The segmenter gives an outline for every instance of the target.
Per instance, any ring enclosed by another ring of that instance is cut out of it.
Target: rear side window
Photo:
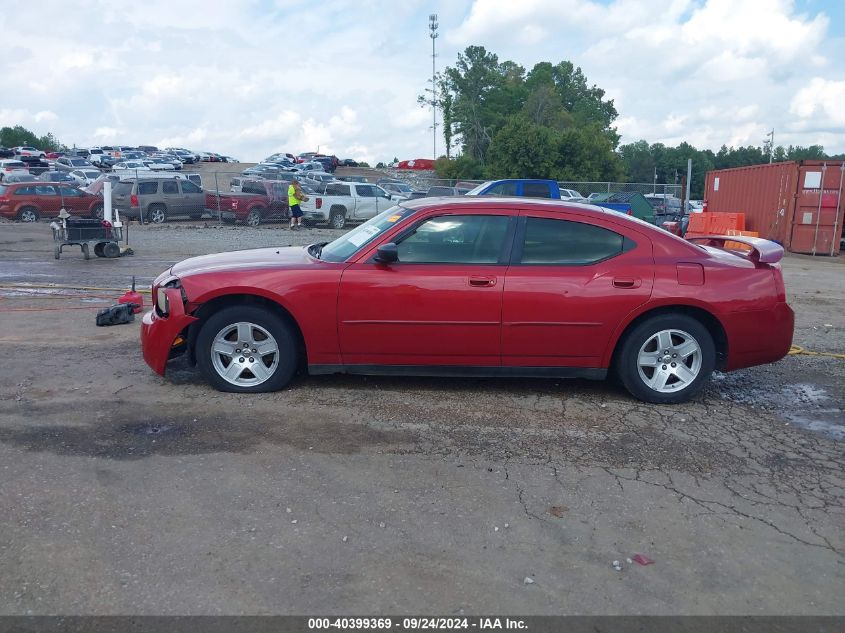
[[[551,198],[550,186],[541,183],[524,183],[523,190],[524,196],[535,198]]]
[[[4,195],[6,193],[7,189],[8,188],[0,184],[0,196]]]
[[[28,186],[23,187],[19,187],[13,191],[14,195],[36,195],[38,189],[47,189],[46,195],[52,194],[53,192],[51,187],[44,187]]]
[[[158,182],[139,182],[138,185],[138,194],[143,195],[147,195],[156,194],[158,189]]]
[[[325,195],[329,195],[346,196],[350,195],[350,189],[348,185],[341,185],[331,184],[326,187]]]
[[[625,245],[625,237],[607,229],[589,224],[556,219],[527,217],[526,222],[526,231],[520,260],[520,264],[547,265],[589,265],[621,254]]]
[[[165,194],[178,194],[178,184],[174,181],[166,181],[162,183],[162,192]]]
[[[265,189],[262,183],[260,186],[258,183],[245,183],[242,187],[242,192],[261,195],[265,195]]]

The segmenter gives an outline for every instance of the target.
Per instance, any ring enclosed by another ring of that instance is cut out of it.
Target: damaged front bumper
[[[192,323],[198,321],[196,317],[186,314],[180,288],[166,288],[165,292],[168,299],[168,315],[158,314],[156,306],[143,316],[141,331],[141,344],[143,356],[146,363],[158,374],[164,376],[167,362],[171,356],[171,352],[175,346],[183,344],[176,341],[178,336]]]

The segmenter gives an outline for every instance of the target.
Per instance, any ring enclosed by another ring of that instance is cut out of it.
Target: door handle
[[[496,277],[488,277],[474,276],[469,278],[469,285],[475,287],[487,287],[494,286],[496,282]]]
[[[637,288],[641,286],[641,279],[636,278],[613,278],[613,286],[617,288],[623,288],[628,289],[633,288]]]

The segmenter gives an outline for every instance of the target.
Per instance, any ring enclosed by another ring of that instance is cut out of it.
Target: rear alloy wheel
[[[699,321],[683,314],[667,314],[650,318],[633,329],[625,339],[618,361],[617,370],[622,383],[631,394],[644,401],[661,404],[677,403],[687,401],[702,389],[715,367],[715,348],[712,337],[708,331]]]
[[[245,220],[245,224],[251,227],[255,227],[259,226],[263,217],[265,212],[265,208],[260,206],[252,209],[248,214]]]
[[[147,214],[147,218],[149,222],[156,224],[161,224],[165,222],[167,218],[167,214],[166,207],[156,204],[158,205],[151,205],[148,210]]]
[[[91,218],[103,220],[104,218],[104,204],[95,204],[91,211]]]
[[[19,221],[24,222],[37,222],[40,216],[38,210],[33,207],[25,207],[19,210],[18,217]]]
[[[330,227],[334,229],[343,229],[345,226],[345,210],[335,210],[330,213],[329,223]]]
[[[292,328],[281,318],[265,308],[249,306],[232,306],[213,314],[204,324],[197,338],[196,355],[198,366],[208,382],[221,391],[248,393],[273,391],[284,387],[291,379],[295,371],[298,357],[295,337]]]

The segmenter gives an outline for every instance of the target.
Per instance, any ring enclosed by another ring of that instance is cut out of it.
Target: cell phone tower
[[[437,14],[430,14],[429,19],[429,24],[430,36],[432,43],[432,73],[431,84],[432,98],[431,102],[432,106],[433,120],[432,128],[433,136],[433,160],[437,160],[436,150],[437,128],[436,112],[437,102],[436,69],[435,64],[436,52],[435,43],[438,36],[437,32],[438,28]]]

